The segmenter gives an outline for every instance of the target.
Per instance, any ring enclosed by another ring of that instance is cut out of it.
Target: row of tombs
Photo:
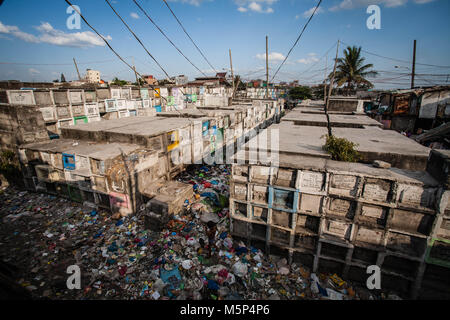
[[[272,254],[284,256],[291,262],[296,262],[308,266],[314,272],[335,272],[351,280],[365,283],[369,275],[365,272],[369,265],[378,265],[382,273],[382,289],[391,289],[414,298],[420,297],[449,298],[450,275],[450,205],[448,198],[450,191],[426,172],[419,174],[398,169],[376,169],[366,164],[352,164],[350,169],[339,162],[327,160],[325,165],[319,165],[315,159],[298,161],[291,155],[281,155],[278,168],[266,163],[250,163],[243,159],[233,165],[230,192],[231,231],[233,235]]]
[[[190,118],[188,114],[175,117],[137,117],[104,121],[94,124],[88,124],[62,129],[62,138],[19,146],[19,152],[25,184],[29,190],[54,194],[93,206],[99,206],[124,215],[136,212],[140,205],[160,194],[162,189],[189,164],[220,160],[225,156],[232,155],[248,134],[267,126],[275,120],[281,111],[277,101],[269,101],[265,104],[258,102],[256,106],[247,105],[228,107],[224,110],[207,111],[203,117]],[[176,188],[180,194],[171,194],[173,199],[183,198],[183,203],[186,199],[183,188]]]
[[[110,87],[109,88],[73,89],[46,89],[24,90],[6,90],[0,91],[0,103],[14,105],[34,106],[41,112],[47,127],[49,131],[60,134],[61,128],[75,125],[105,120],[138,116],[152,116],[159,112],[185,109],[190,106],[197,107],[212,105],[227,106],[229,102],[228,98],[232,94],[225,87],[213,88],[199,88],[195,87],[181,88],[133,88],[129,87],[121,88]]]

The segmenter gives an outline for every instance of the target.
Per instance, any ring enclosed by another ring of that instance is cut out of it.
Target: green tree
[[[61,81],[59,82],[64,83],[66,82],[66,80],[64,74],[61,74]]]
[[[311,88],[306,86],[298,86],[300,87],[291,88],[293,89],[289,90],[289,97],[294,100],[301,100],[310,99],[312,96]]]
[[[143,86],[145,83],[146,82],[142,79],[140,78],[138,79],[139,83],[138,82],[134,82],[133,85],[138,86],[138,85]]]
[[[121,80],[116,77],[117,78],[114,78],[111,84],[121,86],[127,85],[128,82],[124,80]]]
[[[357,88],[364,88],[368,89],[373,87],[373,84],[365,78],[371,77],[375,77],[378,73],[372,70],[374,64],[365,64],[365,58],[361,56],[361,47],[352,46],[352,47],[348,46],[344,51],[344,57],[337,60],[337,63],[335,79],[338,87],[346,84],[346,90],[353,90]],[[332,79],[332,72],[328,77]]]

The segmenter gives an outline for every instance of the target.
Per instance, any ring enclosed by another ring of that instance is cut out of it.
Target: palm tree
[[[338,88],[346,83],[346,89],[350,91],[356,88],[372,88],[373,84],[365,78],[369,77],[373,77],[377,75],[377,72],[369,69],[373,68],[373,64],[364,64],[365,58],[361,56],[361,47],[352,46],[352,47],[348,46],[344,51],[344,58],[339,58],[337,61],[337,67],[335,76],[335,80],[337,83]],[[331,73],[329,77],[331,79],[332,75]]]

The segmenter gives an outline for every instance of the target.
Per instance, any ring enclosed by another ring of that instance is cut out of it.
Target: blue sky
[[[339,56],[347,44],[361,46],[366,51],[403,61],[391,60],[364,53],[368,63],[373,63],[375,69],[382,71],[375,82],[377,87],[408,87],[412,56],[413,39],[417,39],[417,62],[430,65],[417,65],[418,84],[447,83],[450,72],[450,24],[449,20],[450,0],[324,0],[309,26],[274,81],[290,81],[296,79],[305,84],[319,83],[324,77],[326,56],[329,70],[335,54],[337,40],[342,40]],[[265,35],[269,36],[270,69],[273,74],[292,45],[309,17],[308,11],[316,6],[319,0],[169,0],[169,4],[216,70],[229,69],[228,49],[232,49],[234,69],[245,78],[264,78],[265,54]],[[63,72],[67,80],[75,80],[77,76],[71,59],[76,58],[82,75],[87,68],[101,70],[103,80],[111,80],[114,76],[131,81],[135,76],[91,31],[82,21],[80,30],[71,30],[67,28],[66,22],[70,15],[66,13],[68,6],[63,0],[5,0],[0,8],[0,80],[49,81],[59,78]],[[164,77],[162,73],[103,0],[73,0],[87,20],[103,35],[109,39],[111,46],[131,63],[135,63],[138,71],[143,74],[152,74],[160,78]],[[191,79],[202,75],[184,59],[146,18],[132,0],[110,0],[113,5],[170,75],[186,74]],[[141,5],[185,54],[207,75],[214,73],[183,32],[163,2],[159,0],[137,0]],[[370,14],[365,13],[369,4],[377,4],[381,9],[381,30],[369,30],[365,24]]]

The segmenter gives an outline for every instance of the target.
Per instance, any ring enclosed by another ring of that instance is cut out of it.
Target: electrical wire
[[[88,26],[101,38],[112,52],[125,64],[135,73],[138,74],[142,79],[142,75],[135,70],[137,69],[134,68],[129,64],[114,50],[106,39],[93,27],[92,27],[78,9],[68,0],[64,0],[67,4],[71,6],[79,15]],[[156,90],[154,86],[150,85],[150,86],[153,90],[159,94],[160,93]],[[162,98],[167,101],[168,100],[161,96],[161,98]]]
[[[178,23],[181,27],[184,32],[191,41],[196,48],[208,64],[215,72],[216,73],[218,73],[216,69],[212,65],[200,49],[196,44],[184,27],[169,5],[166,0],[163,0],[165,4],[172,14]]]
[[[122,18],[119,14],[114,8],[109,1],[110,0],[105,0],[106,2],[117,16],[119,18],[129,31],[135,38],[143,48],[146,52],[151,58],[159,67],[164,73],[167,77],[168,78],[170,78],[169,74],[166,71],[151,53],[147,49],[139,38],[128,25]]]
[[[202,74],[206,77],[207,77],[205,73],[198,68],[180,49],[176,46],[164,32],[153,20],[147,13],[139,4],[136,0],[133,0],[133,1],[137,6],[144,14],[148,19],[160,32],[171,44],[190,64]]]
[[[275,77],[288,58],[290,54],[294,48],[297,44],[307,27],[314,16],[316,12],[320,6],[322,0],[319,0],[319,1],[312,14],[304,26],[300,34],[296,40],[294,44],[289,51],[287,55],[275,73],[272,78],[271,83]]]
[[[412,61],[408,61],[394,58],[384,56],[371,52],[370,52],[366,50],[362,49],[360,50],[371,55],[386,59],[394,61],[399,62],[410,64],[412,64]],[[428,66],[440,68],[450,68],[450,66],[435,65],[429,64],[417,63],[416,61],[416,65]],[[341,41],[344,44],[348,46],[350,46],[350,45],[346,43]]]

